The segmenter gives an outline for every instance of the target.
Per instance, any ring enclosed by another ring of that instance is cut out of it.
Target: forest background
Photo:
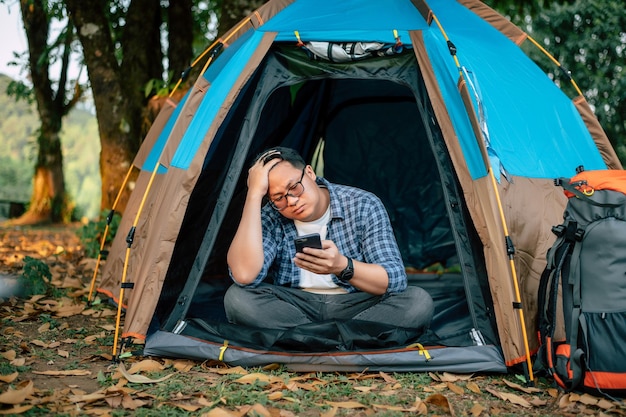
[[[536,39],[570,72],[594,110],[622,161],[626,163],[626,80],[623,75],[626,45],[626,13],[621,0],[527,1],[486,0],[488,4],[506,16]],[[105,120],[101,115],[99,128],[93,93],[94,79],[81,85],[70,79],[62,79],[63,75],[50,74],[50,84],[56,96],[65,95],[63,105],[69,109],[61,118],[62,126],[57,135],[62,155],[61,163],[67,208],[72,214],[62,219],[97,218],[102,211],[111,208],[111,200],[102,193],[117,179],[121,185],[121,174],[107,176],[109,159],[102,151],[102,142],[109,153],[118,151],[103,141]],[[160,42],[155,43],[158,52],[148,51],[162,61],[155,72],[139,78],[142,84],[134,87],[141,95],[142,113],[132,112],[130,126],[135,126],[130,135],[113,142],[131,160],[146,127],[142,126],[151,101],[167,94],[180,74],[168,60],[172,59],[172,51],[165,50],[173,21],[166,13],[176,5],[188,7],[193,20],[191,37],[188,42],[187,62],[202,52],[215,37],[264,2],[251,0],[171,0],[159,2],[163,22],[158,26]],[[42,119],[37,107],[32,77],[19,81],[0,75],[0,201],[14,201],[34,204],[36,172],[42,160]],[[78,66],[85,63],[83,51],[68,9],[72,1],[21,0],[22,5],[40,6],[50,20],[61,22],[61,34],[48,30],[46,44],[49,49],[37,59],[62,60],[63,49],[59,46],[66,41]],[[121,0],[103,2],[110,10],[106,17],[117,47],[124,47],[123,36],[149,36],[143,31],[124,31],[124,19],[129,18],[133,5],[150,4],[147,0]],[[535,49],[528,52],[565,90],[571,88],[564,74]],[[37,60],[29,60],[28,51],[16,51],[14,63],[28,73]],[[121,70],[130,53],[122,49],[114,54]],[[7,7],[16,0],[0,0],[0,7]],[[51,53],[58,47],[57,57]],[[80,86],[80,98],[75,96]],[[3,213],[0,203],[0,218]]]

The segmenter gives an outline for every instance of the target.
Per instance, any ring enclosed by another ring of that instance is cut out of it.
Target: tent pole
[[[125,288],[133,288],[133,283],[127,284],[126,281],[130,252],[134,237],[137,225],[148,195],[159,167],[161,164],[159,159],[156,164],[144,193],[139,207],[130,230],[129,231],[126,239],[127,245],[122,277],[120,285],[120,291],[119,295],[114,338],[112,354],[115,361],[118,357],[116,354],[120,327],[121,313]]]
[[[513,308],[518,311],[526,359],[525,363],[526,367],[526,375],[528,385],[534,385],[534,378],[526,328],[523,307],[521,299],[516,269],[514,262],[515,249],[509,234],[500,196],[495,177],[489,161],[487,151],[483,142],[483,132],[477,119],[475,110],[467,86],[470,82],[466,79],[465,72],[461,66],[457,56],[457,50],[455,45],[451,42],[436,15],[433,12],[432,16],[446,42],[451,55],[459,72],[460,80],[458,87],[474,132],[487,172],[490,177],[496,199],[501,222],[503,229],[507,254],[509,261],[515,296],[513,304]]]
[[[108,251],[104,251],[104,248],[112,220],[114,216],[116,207],[117,207],[123,191],[124,190],[132,172],[134,166],[132,163],[119,190],[116,198],[110,211],[107,216],[106,225],[100,242],[99,251],[95,267],[90,286],[87,302],[88,305],[91,305],[92,297],[99,268],[103,255],[106,257]]]
[[[574,88],[577,92],[579,96],[584,97],[582,92],[572,77],[570,71],[563,67],[561,63],[550,53],[543,47],[534,39],[529,35],[527,35],[527,39],[535,46],[544,54],[560,69],[562,74],[568,79]]]
[[[523,308],[516,269],[514,262],[515,249],[509,234],[497,184],[492,168],[488,165],[488,170],[492,185],[494,190],[502,225],[504,231],[506,246],[515,294],[515,298],[513,307],[518,311],[526,358],[525,364],[526,362],[528,381],[529,385],[534,385],[534,378],[526,328],[524,311]]]

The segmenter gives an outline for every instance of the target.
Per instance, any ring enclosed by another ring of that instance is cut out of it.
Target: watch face
[[[348,264],[346,268],[342,271],[339,278],[344,281],[348,281],[349,280],[353,277],[354,273],[353,263],[351,258],[348,258]]]

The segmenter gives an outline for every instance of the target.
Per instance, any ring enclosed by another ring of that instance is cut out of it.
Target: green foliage
[[[622,0],[577,0],[567,3],[552,3],[532,20],[532,36],[546,47],[570,74],[589,102],[624,164],[626,162],[626,99],[626,78],[624,74],[626,58],[626,16]],[[569,81],[559,73],[560,71],[553,67],[552,72],[554,78],[560,81],[561,88],[569,88]]]
[[[21,81],[11,81],[8,85],[6,92],[10,97],[14,97],[16,102],[23,100],[29,104],[34,104],[34,98],[33,89]]]
[[[42,324],[49,323],[50,325],[50,329],[54,329],[59,327],[59,322],[49,314],[42,314],[44,313],[40,314],[38,318],[42,323]]]
[[[120,213],[108,211],[102,211],[100,218],[94,221],[90,221],[77,230],[77,235],[80,239],[83,247],[84,247],[86,256],[92,258],[97,258],[99,253],[102,239],[108,222],[109,226],[105,241],[105,245],[111,243],[118,229],[121,218]]]
[[[20,284],[21,294],[24,297],[29,297],[33,295],[47,293],[50,288],[50,283],[52,276],[48,267],[44,262],[27,256],[24,259],[24,265],[22,274],[18,280]]]
[[[17,101],[10,97],[6,92],[12,82],[8,77],[0,75],[0,199],[22,202],[29,202],[32,189],[32,182],[37,152],[36,135],[40,125],[34,105],[21,100]],[[64,173],[67,191],[78,213],[93,219],[100,212],[100,187],[99,158],[100,148],[98,128],[95,116],[85,109],[77,108],[65,117],[61,136],[64,159]]]
[[[163,80],[159,79],[153,79],[149,80],[146,84],[144,88],[144,93],[145,97],[150,97],[154,95],[161,97],[164,97],[168,96],[175,86],[178,79],[172,79],[172,75],[171,71],[168,75],[168,79],[174,82],[173,84]]]

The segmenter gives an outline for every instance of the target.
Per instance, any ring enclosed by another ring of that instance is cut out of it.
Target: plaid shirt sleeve
[[[329,239],[333,240],[340,251],[345,255],[362,262],[381,265],[387,272],[389,281],[387,293],[403,292],[407,286],[407,278],[403,262],[391,225],[387,212],[379,198],[373,194],[356,188],[336,185],[331,186],[331,213],[338,213],[333,215],[329,230]],[[352,286],[351,291],[355,290]]]
[[[318,184],[328,188],[331,198],[331,220],[328,226],[327,239],[333,240],[341,253],[361,262],[381,265],[387,272],[389,280],[387,293],[403,292],[407,286],[407,279],[403,263],[387,213],[380,199],[373,194],[356,188],[328,183],[325,179],[318,177]],[[293,240],[298,234],[292,221],[286,219],[266,204],[262,209],[264,264],[257,278],[249,286],[256,287],[269,276],[276,285],[299,287],[300,273],[292,260],[295,255]],[[352,292],[360,291],[358,289],[333,277],[336,284]]]

